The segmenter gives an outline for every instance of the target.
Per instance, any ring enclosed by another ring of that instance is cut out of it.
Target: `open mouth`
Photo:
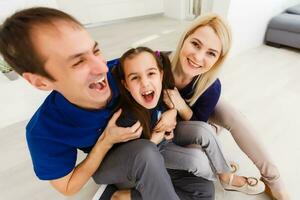
[[[150,102],[153,100],[155,92],[152,90],[150,90],[142,93],[142,97],[144,98],[145,102],[149,103]]]
[[[201,68],[201,65],[198,64],[192,60],[188,58],[187,59],[188,62],[192,67],[197,68]]]
[[[94,89],[100,91],[104,89],[107,85],[107,83],[105,77],[103,77],[98,80],[90,84],[89,87],[90,89]]]

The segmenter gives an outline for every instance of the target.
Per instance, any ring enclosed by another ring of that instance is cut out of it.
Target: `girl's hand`
[[[169,140],[173,139],[174,135],[174,132],[172,131],[170,132],[165,132],[165,136],[163,137],[167,140]]]
[[[193,113],[189,106],[181,96],[177,88],[175,87],[173,90],[171,89],[164,90],[164,95],[163,99],[165,103],[169,108],[173,108],[177,110],[178,112],[178,113],[183,120],[188,120],[192,117]]]
[[[153,131],[151,135],[150,141],[151,141],[157,145],[158,144],[163,140],[165,136],[165,132],[162,131],[160,132]]]
[[[175,127],[177,122],[176,121],[177,111],[178,110],[172,109],[166,111],[162,114],[160,119],[154,128],[153,131],[158,132],[172,132]]]

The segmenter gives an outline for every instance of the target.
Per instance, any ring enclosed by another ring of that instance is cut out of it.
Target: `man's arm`
[[[136,122],[132,127],[123,128],[116,126],[116,121],[121,113],[121,109],[115,113],[109,122],[106,128],[91,151],[86,158],[79,164],[67,175],[61,178],[50,181],[51,185],[57,190],[63,194],[67,196],[73,195],[80,191],[80,190],[87,182],[93,175],[100,165],[106,154],[115,143],[125,142],[134,139],[139,138],[142,132],[142,128],[140,122]]]

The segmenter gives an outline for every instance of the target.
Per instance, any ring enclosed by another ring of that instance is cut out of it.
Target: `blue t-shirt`
[[[72,171],[76,165],[77,153],[77,149],[80,149],[87,153],[89,152],[97,141],[112,115],[118,101],[119,93],[116,85],[110,72],[107,75],[112,92],[112,99],[104,109],[94,110],[87,110],[78,107],[69,102],[66,98],[56,91],[51,92],[30,120],[26,127],[26,136],[28,145],[32,159],[34,170],[39,179],[44,180],[52,180],[63,177]],[[114,60],[107,63],[110,69],[116,64],[117,60]]]
[[[202,121],[207,122],[209,118],[213,112],[218,101],[221,93],[221,83],[219,79],[216,80],[216,81],[212,83],[212,85],[207,88],[200,97],[199,97],[191,108],[193,112],[192,118],[189,120],[194,121]],[[180,90],[179,91],[179,92],[184,99],[188,99],[191,98],[194,93],[194,84],[195,82],[197,77],[195,77],[189,84]]]

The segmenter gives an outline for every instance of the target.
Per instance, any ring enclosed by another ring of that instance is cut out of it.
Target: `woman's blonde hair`
[[[221,41],[222,46],[221,55],[217,61],[209,71],[203,74],[199,75],[193,86],[194,88],[194,93],[190,99],[185,99],[191,107],[202,94],[217,78],[217,76],[222,64],[227,56],[231,46],[231,32],[229,27],[227,23],[219,16],[215,14],[211,13],[209,14],[203,15],[195,19],[191,25],[190,25],[182,35],[176,50],[173,55],[171,59],[172,67],[172,71],[181,71],[180,67],[181,67],[179,59],[179,55],[184,42],[184,41],[200,27],[206,26],[210,26],[215,32],[218,36]]]

